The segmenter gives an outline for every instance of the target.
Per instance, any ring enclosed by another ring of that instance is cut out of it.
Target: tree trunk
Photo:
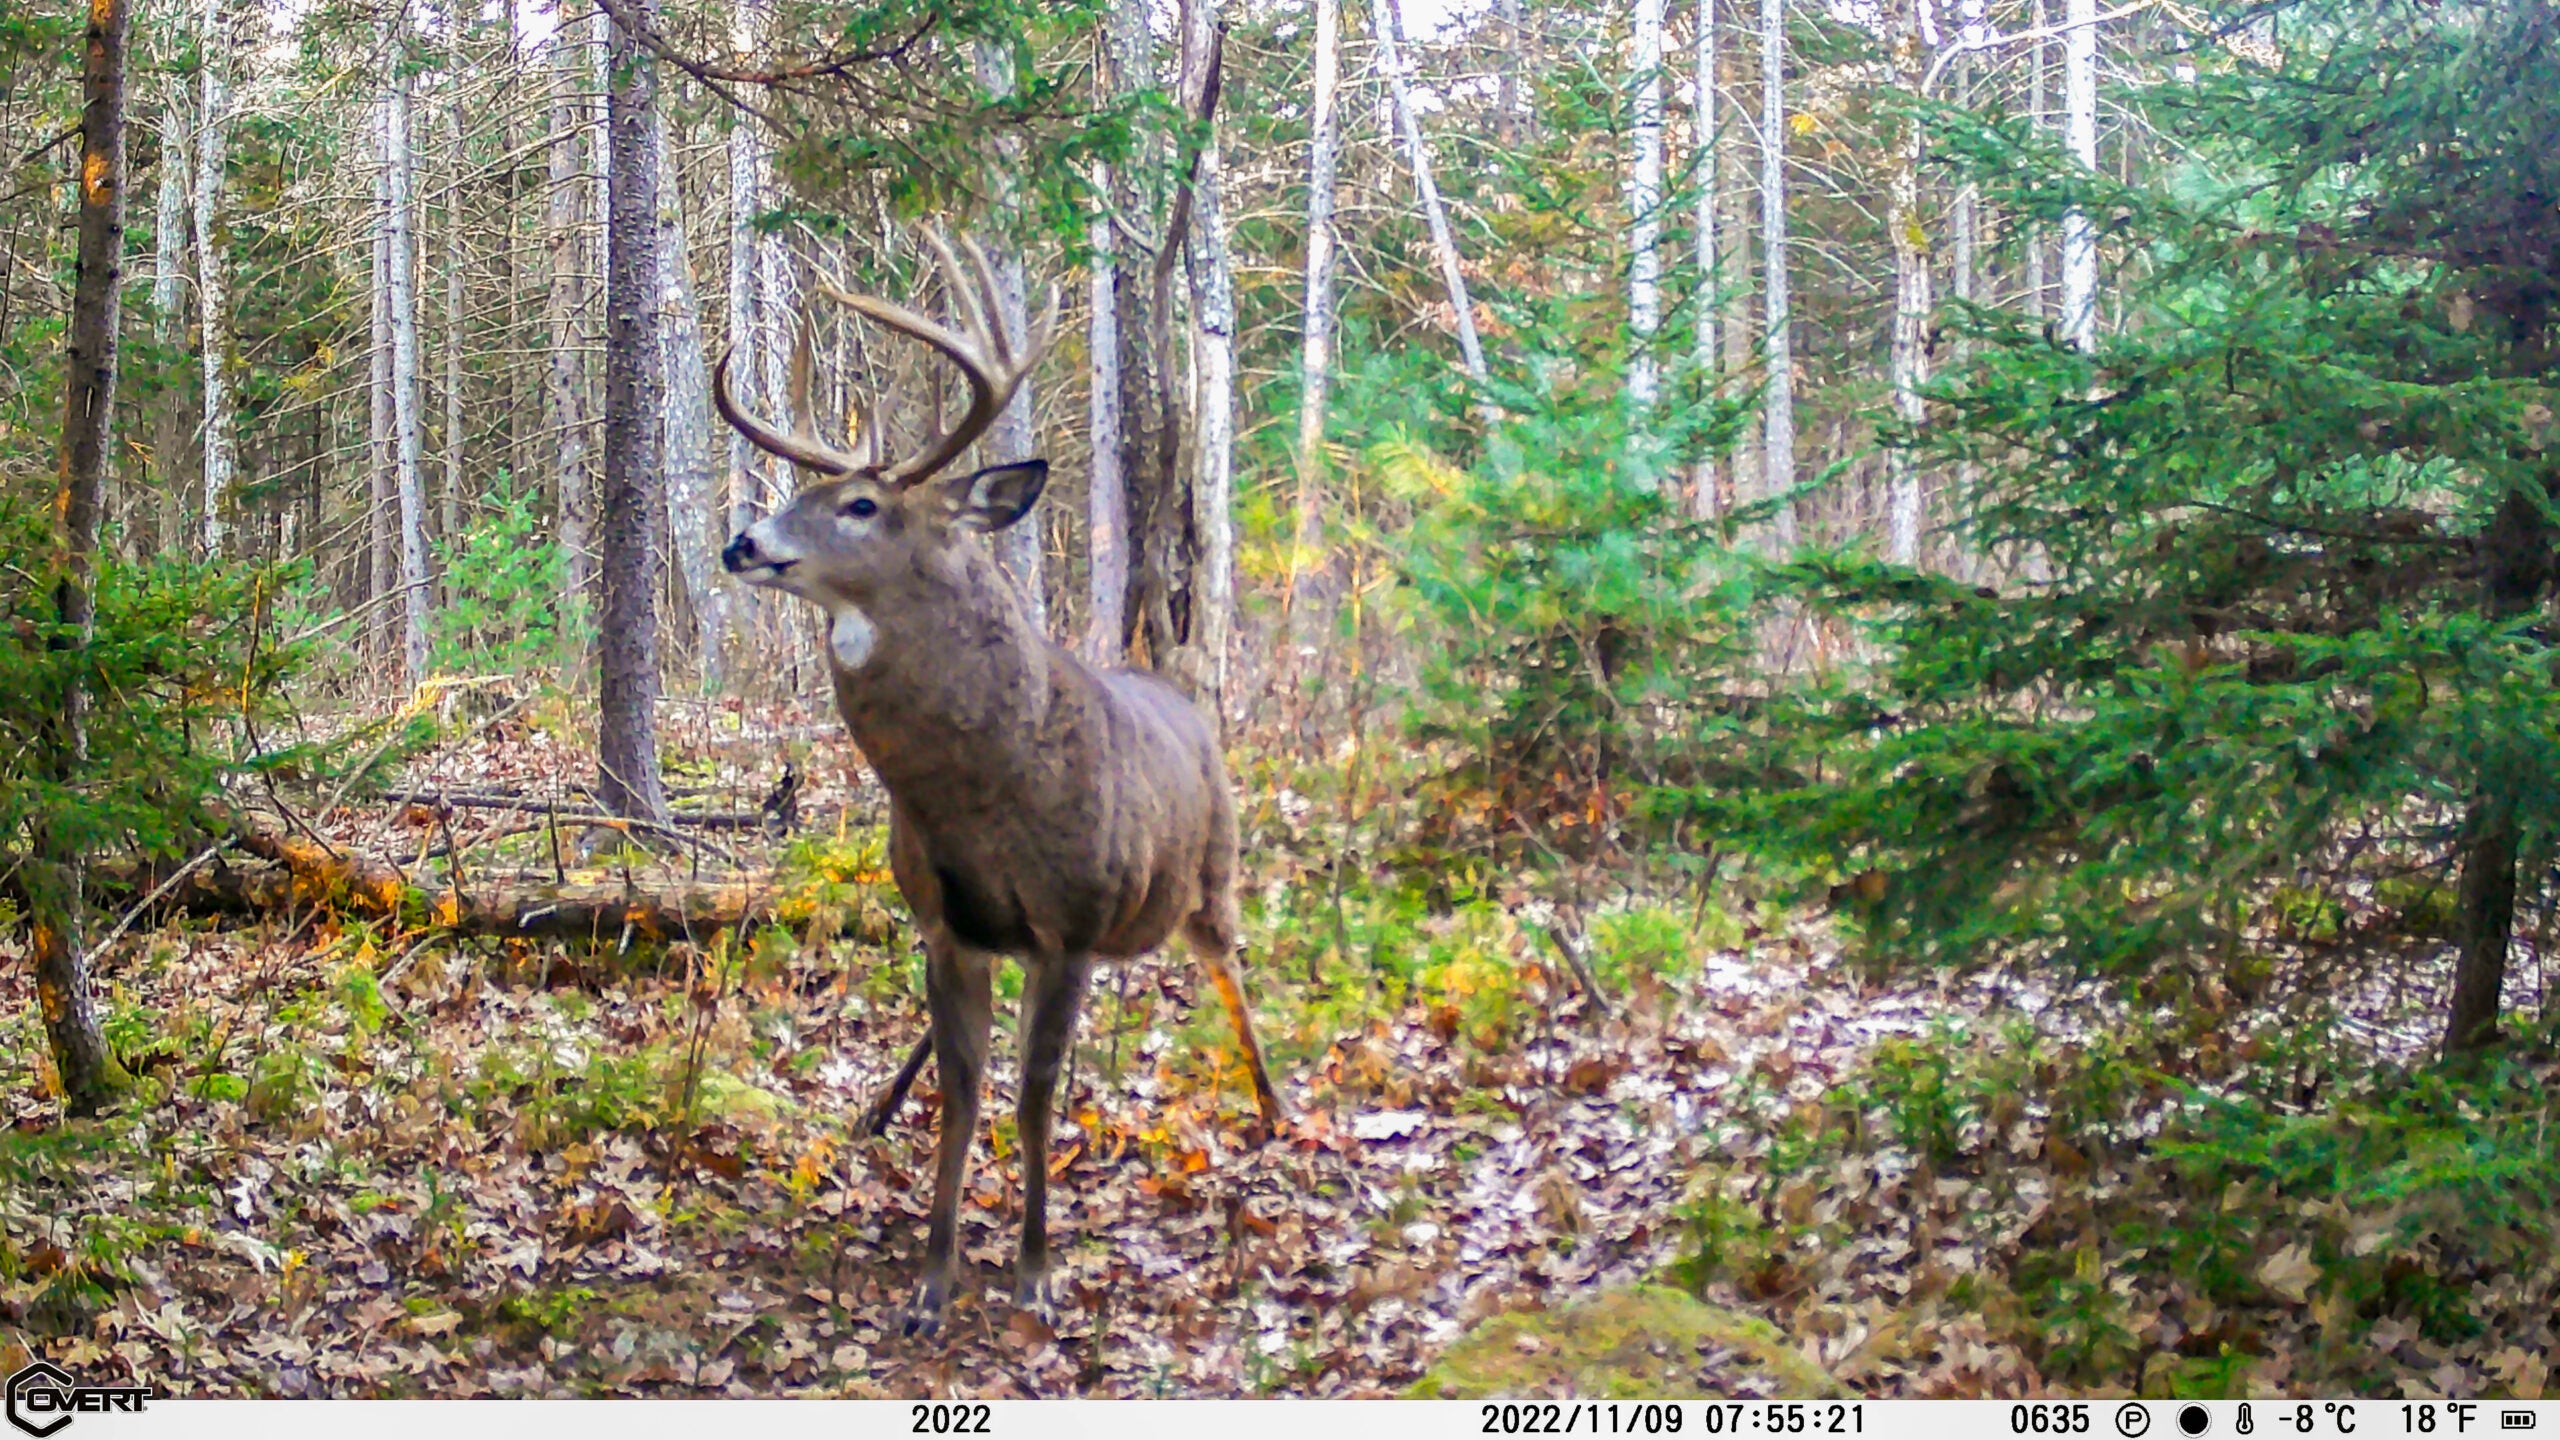
[[[1734,122],[1720,126],[1715,137],[1723,212],[1719,277],[1725,302],[1720,330],[1723,352],[1722,379],[1729,390],[1750,373],[1754,363],[1755,331],[1752,299],[1756,273],[1751,254],[1751,233],[1754,222],[1752,170],[1745,148],[1747,137],[1756,134],[1757,126],[1748,122],[1744,105],[1750,70],[1742,43],[1752,35],[1752,28],[1743,22],[1742,0],[1735,0],[1730,33],[1736,43],[1722,48],[1719,58],[1720,87]],[[1737,504],[1748,504],[1762,495],[1762,453],[1757,445],[1738,442],[1727,455],[1727,492]]]
[[[1020,587],[1034,625],[1046,634],[1048,614],[1042,525],[1028,518],[993,536],[995,555]],[[1026,376],[988,434],[989,463],[1004,464],[1033,458],[1037,448],[1035,383]],[[1015,345],[1028,340],[1027,277],[1019,248],[1007,243],[995,255],[999,315],[994,317]],[[995,42],[979,39],[972,48],[975,79],[991,100],[1005,100],[1014,94],[1016,80],[1010,51]],[[1009,217],[1015,209],[1023,146],[1018,136],[999,134],[992,186],[997,209]]]
[[[2096,0],[2067,0],[2065,43],[2065,142],[2083,168],[2094,173],[2097,159],[2096,112]],[[2076,206],[2065,213],[2063,225],[2061,318],[2064,335],[2084,352],[2095,345],[2097,271],[2096,240],[2093,219]]]
[[[1223,210],[1222,160],[1215,114],[1197,165],[1193,219],[1186,256],[1192,303],[1195,390],[1193,492],[1202,555],[1195,642],[1205,662],[1201,674],[1203,696],[1223,727],[1234,596],[1234,537],[1231,512],[1233,486],[1235,295]],[[1220,24],[1218,0],[1190,0],[1196,24],[1213,29]]]
[[[465,230],[460,201],[460,177],[464,164],[465,121],[458,99],[450,112],[454,142],[454,181],[447,195],[444,257],[445,334],[443,472],[437,533],[449,546],[459,541],[467,493],[463,387],[465,371],[464,354],[468,341],[465,317],[465,267],[462,262]],[[510,210],[507,223],[512,230],[515,218]],[[506,393],[502,368],[500,394]],[[510,325],[507,336],[512,344],[514,332]]]
[[[394,652],[398,613],[387,603],[398,587],[392,341],[388,224],[390,212],[389,169],[387,163],[376,172],[371,241],[368,465],[369,506],[366,519],[369,541],[368,598],[377,602],[368,622],[373,654],[387,658]],[[387,161],[388,134],[383,139]]]
[[[228,512],[237,464],[227,372],[231,333],[228,309],[228,274],[219,225],[226,165],[226,130],[229,109],[228,88],[223,69],[230,53],[220,0],[202,0],[198,37],[201,71],[200,127],[196,154],[195,217],[203,388],[203,541],[207,559],[222,559],[228,544]]]
[[[1127,506],[1120,435],[1120,384],[1117,293],[1118,269],[1108,201],[1114,190],[1108,167],[1097,166],[1095,186],[1098,208],[1088,227],[1091,261],[1088,334],[1090,455],[1088,486],[1088,540],[1089,560],[1086,659],[1098,664],[1119,664],[1125,654],[1128,561],[1126,542]]]
[[[766,319],[760,250],[768,243],[752,224],[763,208],[767,164],[765,136],[752,119],[736,117],[728,136],[730,228],[727,321],[731,387],[749,413],[767,413],[770,397],[762,385]],[[781,489],[773,458],[733,430],[729,439],[730,491],[726,526],[732,533],[743,529],[777,499]],[[755,53],[766,7],[753,0],[738,0],[732,19],[732,48],[742,59]]]
[[[664,358],[665,485],[674,556],[694,620],[697,657],[704,691],[717,694],[725,684],[725,660],[730,631],[730,592],[721,577],[717,554],[726,537],[726,509],[715,493],[712,472],[711,407],[695,275],[691,259],[673,148],[662,116],[651,124],[653,160],[658,182],[657,287]]]
[[[87,648],[94,631],[92,583],[106,464],[112,445],[125,203],[124,100],[129,14],[124,0],[91,0],[84,43],[77,265],[67,339],[67,393],[54,530],[57,614],[77,645]],[[128,1079],[110,1050],[96,1013],[82,937],[83,857],[69,839],[48,825],[37,834],[37,861],[30,869],[33,967],[40,1014],[68,1114],[94,1114],[112,1100]],[[86,762],[88,694],[76,679],[64,692],[58,730],[50,737],[51,767],[58,782],[75,785]]]
[[[172,81],[162,113],[152,300],[154,337],[164,349],[182,341],[185,296],[183,271],[188,231],[190,145],[182,82]],[[154,400],[153,448],[164,548],[174,548],[183,527],[172,528],[182,510],[186,419],[180,389],[171,383]]]
[[[388,89],[385,126],[389,203],[384,229],[392,350],[392,397],[399,535],[399,581],[402,591],[401,661],[404,685],[413,689],[428,673],[427,620],[434,598],[429,594],[422,450],[416,281],[414,167],[411,143],[410,76],[396,72]]]
[[[600,551],[599,801],[617,815],[663,822],[668,809],[658,765],[653,721],[660,690],[657,607],[661,575],[654,541],[666,512],[659,427],[665,396],[660,328],[659,195],[655,62],[628,29],[609,23],[607,111],[608,174],[606,295],[607,329]],[[635,24],[654,25],[654,0],[627,0]]]
[[[552,89],[550,105],[546,236],[548,261],[546,402],[547,425],[555,446],[554,467],[558,512],[558,541],[564,555],[561,621],[566,633],[583,633],[592,602],[593,473],[591,464],[586,354],[582,342],[583,317],[591,311],[586,216],[588,131],[581,47],[563,27],[551,39]]]
[[[1694,54],[1696,99],[1693,142],[1696,151],[1695,248],[1694,263],[1697,291],[1692,361],[1709,398],[1723,397],[1718,348],[1723,306],[1718,260],[1719,158],[1721,126],[1715,0],[1698,0]],[[1702,449],[1692,468],[1692,515],[1707,520],[1722,512],[1717,456]]]
[[[1920,173],[1924,158],[1924,137],[1917,115],[1904,115],[1896,130],[1889,182],[1888,229],[1892,243],[1895,271],[1895,302],[1891,325],[1889,368],[1893,409],[1906,430],[1916,431],[1926,418],[1921,389],[1928,381],[1924,332],[1931,304],[1931,258],[1920,205]],[[1899,565],[1918,564],[1924,500],[1914,451],[1906,442],[1888,449],[1888,556]],[[1900,0],[1893,13],[1892,57],[1897,83],[1914,102],[1919,99],[1927,65],[1919,10],[1929,0]]]
[[[1128,502],[1127,543],[1129,581],[1123,649],[1153,669],[1169,669],[1191,634],[1196,535],[1183,479],[1173,377],[1171,276],[1180,257],[1162,248],[1167,237],[1159,231],[1145,242],[1159,251],[1151,268],[1142,275],[1137,256],[1117,279],[1121,476]],[[1114,93],[1122,98],[1148,94],[1159,88],[1147,0],[1115,0],[1107,23]],[[1135,227],[1143,217],[1165,213],[1147,179],[1172,167],[1142,162],[1119,170],[1118,220]]]
[[[1529,118],[1520,99],[1519,73],[1526,60],[1527,33],[1521,0],[1495,0],[1495,11],[1502,21],[1504,42],[1497,59],[1495,132],[1497,144],[1507,150],[1520,144],[1524,121]],[[1323,21],[1320,17],[1318,45],[1322,46]],[[1319,0],[1338,9],[1338,0]],[[1325,63],[1319,52],[1318,64]]]
[[[1635,72],[1631,120],[1632,146],[1628,200],[1631,224],[1629,282],[1631,349],[1627,379],[1627,398],[1638,408],[1651,408],[1660,392],[1657,362],[1652,347],[1661,322],[1660,277],[1660,242],[1663,174],[1663,108],[1662,85],[1664,0],[1636,0],[1632,28],[1632,65]]]
[[[1333,288],[1336,238],[1334,217],[1340,145],[1337,99],[1340,47],[1340,0],[1314,0],[1315,22],[1310,130],[1301,376],[1296,445],[1295,537],[1288,571],[1293,595],[1301,570],[1315,563],[1322,546],[1322,497],[1326,458],[1324,450],[1335,322]],[[1506,65],[1502,82],[1506,90],[1497,111],[1505,124],[1512,108],[1510,71]]]
[[[1764,275],[1764,356],[1768,374],[1763,398],[1764,432],[1761,486],[1766,497],[1782,496],[1794,488],[1795,430],[1793,406],[1784,168],[1787,121],[1784,99],[1785,34],[1784,0],[1761,0],[1762,138],[1762,244]],[[1773,538],[1781,551],[1792,550],[1796,542],[1794,507],[1790,502],[1777,509]]]
[[[1465,373],[1480,388],[1486,381],[1486,371],[1457,246],[1435,179],[1429,147],[1421,130],[1405,66],[1403,25],[1398,0],[1378,0],[1380,25],[1377,34],[1396,124],[1404,145],[1449,300]]]

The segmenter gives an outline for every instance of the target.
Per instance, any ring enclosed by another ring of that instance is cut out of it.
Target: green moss
[[[1725,1393],[1720,1385],[1735,1374],[1756,1373],[1765,1377],[1776,1395],[1789,1398],[1829,1397],[1846,1393],[1841,1385],[1803,1355],[1774,1327],[1759,1319],[1701,1303],[1678,1289],[1640,1284],[1551,1311],[1509,1313],[1493,1318],[1453,1346],[1408,1392],[1415,1398],[1476,1398],[1566,1395],[1593,1398],[1712,1398]],[[1738,1352],[1712,1370],[1702,1364],[1701,1347]]]

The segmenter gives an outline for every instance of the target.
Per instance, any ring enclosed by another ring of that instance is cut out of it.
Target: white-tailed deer
[[[956,1210],[976,1129],[991,1016],[992,958],[1009,953],[1024,965],[1019,1141],[1023,1197],[1015,1303],[1048,1309],[1045,1208],[1053,1099],[1094,957],[1134,958],[1182,930],[1204,964],[1240,1038],[1266,1129],[1282,1117],[1245,1004],[1237,963],[1236,816],[1226,768],[1211,726],[1186,696],[1148,674],[1090,669],[1039,631],[979,536],[1019,522],[1041,495],[1048,467],[1039,459],[943,478],[940,473],[991,425],[1049,339],[1058,314],[1055,293],[1026,345],[1015,346],[999,324],[993,275],[981,250],[964,240],[965,261],[932,237],[956,321],[951,328],[899,305],[822,286],[833,299],[940,352],[961,370],[971,395],[963,417],[906,458],[887,457],[879,426],[860,416],[852,451],[819,441],[811,415],[806,329],[793,363],[793,431],[783,434],[739,410],[726,384],[726,356],[714,372],[720,413],[751,442],[818,475],[782,510],[747,527],[724,550],[724,566],[750,584],[786,591],[827,610],[835,697],[853,738],[890,795],[890,866],[926,945],[930,1037],[942,1093],[933,1202],[923,1274],[905,1320],[908,1333],[937,1328],[954,1284]],[[917,1055],[871,1114],[884,1122],[921,1060]]]

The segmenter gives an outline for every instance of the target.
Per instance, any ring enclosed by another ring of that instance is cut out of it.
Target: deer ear
[[[985,469],[939,482],[956,524],[987,533],[998,532],[1019,521],[1032,508],[1044,489],[1049,469],[1048,461],[1038,459]]]

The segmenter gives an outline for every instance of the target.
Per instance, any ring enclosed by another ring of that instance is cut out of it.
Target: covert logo
[[[16,1371],[5,1383],[6,1418],[19,1430],[36,1437],[49,1437],[69,1425],[76,1414],[122,1411],[139,1414],[152,1393],[150,1386],[85,1386],[77,1384],[69,1373],[48,1361],[36,1360]]]

